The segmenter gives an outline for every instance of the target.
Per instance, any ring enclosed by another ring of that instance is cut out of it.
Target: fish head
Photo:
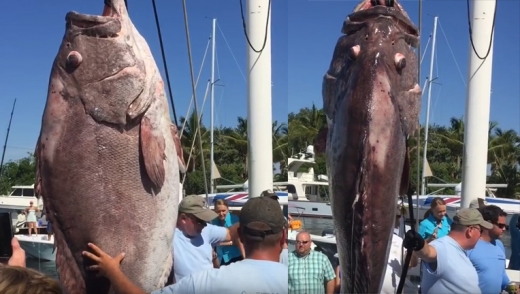
[[[101,120],[113,123],[124,122],[125,112],[132,101],[137,98],[147,85],[147,76],[143,54],[144,50],[141,45],[141,36],[135,28],[129,16],[123,0],[106,0],[102,15],[93,15],[83,14],[73,11],[66,13],[66,31],[54,62],[52,78],[58,78],[63,86],[63,90],[69,98],[79,98],[91,114]],[[119,118],[110,117],[111,108],[121,108]],[[95,111],[108,113],[104,115]],[[99,107],[92,107],[98,103]]]

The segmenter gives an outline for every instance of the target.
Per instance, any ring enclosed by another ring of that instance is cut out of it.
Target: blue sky
[[[3,3],[0,10],[0,25],[5,28],[0,33],[0,77],[2,89],[0,99],[0,141],[3,145],[13,99],[18,98],[5,160],[17,159],[32,151],[39,133],[42,113],[46,98],[49,73],[65,30],[64,16],[69,10],[85,13],[100,14],[103,8],[103,0],[89,1],[74,0],[64,1],[27,1],[23,11],[14,0]],[[315,104],[322,107],[321,82],[328,65],[344,19],[359,1],[319,1],[290,0],[272,2],[272,62],[273,120],[286,121],[288,112]],[[211,30],[211,18],[217,18],[217,59],[221,87],[216,88],[216,125],[235,126],[237,116],[247,117],[246,82],[242,74],[246,74],[246,43],[243,32],[238,1],[189,0],[188,9],[195,75],[198,74]],[[466,0],[437,1],[425,0],[423,6],[423,26],[422,43],[424,47],[433,28],[433,16],[438,15],[440,24],[437,35],[436,62],[434,75],[442,85],[435,85],[432,94],[432,112],[431,123],[446,124],[452,116],[463,116],[466,96],[467,65],[469,48],[466,9]],[[503,128],[512,128],[520,132],[520,53],[519,1],[499,1],[495,34],[492,89],[491,119],[498,121]],[[159,15],[177,115],[185,117],[191,96],[191,88],[181,1],[157,0]],[[129,1],[130,14],[137,28],[149,43],[159,67],[163,68],[151,1]],[[210,52],[208,52],[197,90],[199,106],[203,100],[207,81],[210,76]],[[417,25],[418,1],[400,2]],[[422,65],[421,86],[429,70],[430,45]],[[209,124],[209,100],[205,107],[204,123]]]
[[[6,160],[20,158],[33,151],[40,129],[41,119],[45,103],[50,70],[65,31],[65,16],[68,11],[74,10],[82,13],[101,14],[103,7],[103,0],[91,1],[76,0],[62,1],[31,1],[22,11],[16,2],[6,2],[0,5],[0,27],[8,28],[0,32],[2,43],[0,47],[0,79],[2,87],[0,102],[0,139],[3,144],[14,97],[18,98],[6,153]],[[221,79],[217,84],[224,85],[215,89],[216,125],[235,126],[238,116],[247,117],[247,86],[245,78],[247,74],[247,48],[242,26],[239,1],[219,1],[189,0],[187,6],[195,79],[199,71],[212,29],[212,18],[217,18],[217,55],[216,76]],[[156,0],[156,2],[178,120],[182,116],[186,116],[192,93],[189,64],[187,52],[182,5],[181,1]],[[273,120],[287,121],[287,5],[275,0],[272,9],[272,54],[273,72],[272,76]],[[159,68],[164,69],[151,1],[138,1],[128,0],[130,15],[136,27],[148,42]],[[197,89],[197,97],[201,108],[211,71],[211,45],[210,45]],[[210,107],[208,95],[203,117],[205,124],[209,127]]]

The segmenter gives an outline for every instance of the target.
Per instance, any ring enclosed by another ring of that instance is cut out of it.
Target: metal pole
[[[259,197],[262,191],[273,188],[273,164],[272,141],[272,102],[271,59],[271,39],[270,18],[271,0],[247,0],[247,20],[246,33],[248,57],[248,144],[249,197]]]
[[[429,73],[428,82],[428,88],[427,109],[425,127],[423,157],[422,184],[421,195],[425,195],[426,193],[425,168],[427,163],[427,155],[428,137],[429,129],[430,111],[431,97],[433,74],[434,62],[436,43],[436,35],[438,18],[439,17],[435,16],[434,21],[433,34],[431,56]]]
[[[211,76],[211,88],[210,111],[210,169],[210,193],[214,193],[214,96],[215,78],[214,73],[215,75],[215,58],[216,48],[215,44],[216,40],[216,20],[214,17],[213,21],[212,34],[212,53]]]
[[[17,99],[15,98],[10,116],[9,124],[8,125],[6,137],[3,149],[2,157],[0,163],[0,178],[2,177],[2,173],[3,165],[6,149],[8,138],[10,131],[11,124],[15,107],[16,101]]]
[[[484,196],[485,192],[487,174],[488,132],[489,128],[493,47],[494,25],[497,0],[481,1],[474,0],[471,17],[470,44],[470,58],[468,68],[468,78],[465,121],[464,144],[461,208],[469,207],[470,202]]]

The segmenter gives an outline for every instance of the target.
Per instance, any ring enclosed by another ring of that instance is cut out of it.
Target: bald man
[[[309,233],[302,231],[296,237],[296,249],[289,254],[289,274],[288,278],[289,290],[289,294],[309,293],[324,294],[333,294],[335,287],[335,272],[327,256],[320,252],[311,250],[312,241]]]

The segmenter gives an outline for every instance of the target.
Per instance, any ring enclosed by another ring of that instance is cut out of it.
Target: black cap
[[[267,197],[254,197],[256,198],[251,198],[244,204],[239,217],[240,228],[243,234],[250,239],[262,240],[267,236],[277,234],[284,230],[286,222],[280,205],[277,201]]]

